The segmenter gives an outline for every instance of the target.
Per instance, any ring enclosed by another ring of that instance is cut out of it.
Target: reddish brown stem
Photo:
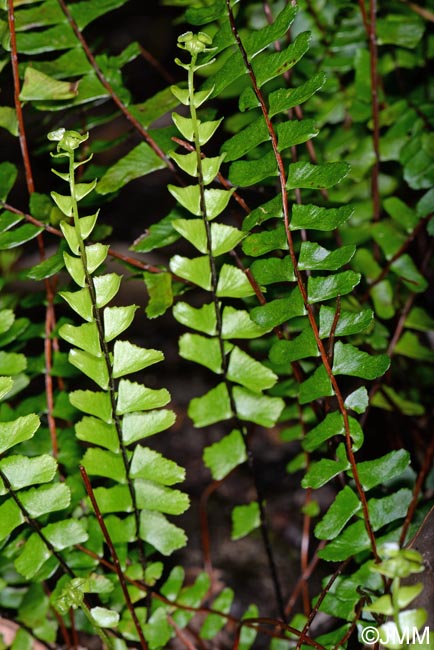
[[[221,480],[216,480],[208,485],[201,495],[199,507],[200,522],[201,538],[202,552],[205,570],[208,574],[212,583],[213,579],[213,569],[211,557],[211,550],[207,510],[209,498],[220,486],[223,482],[224,479]]]
[[[165,163],[172,172],[175,172],[175,168],[172,163],[141,123],[138,121],[121,100],[111,85],[106,79],[93,54],[87,42],[72,15],[64,0],[58,0],[60,6],[83,49],[99,80],[106,90],[115,104],[130,123],[145,140],[154,151]]]
[[[173,628],[178,639],[188,650],[197,650],[197,649],[190,640],[182,629],[177,625],[172,616],[168,615],[167,619],[172,628]]]
[[[79,641],[76,627],[75,622],[75,615],[74,610],[70,607],[69,613],[71,628],[73,639],[72,646],[72,650],[77,650],[79,643]]]
[[[71,641],[69,633],[67,628],[62,617],[56,609],[51,605],[50,609],[56,619],[64,642],[67,649],[71,648]],[[42,584],[44,592],[50,600],[51,596],[51,592],[46,582],[43,582]]]
[[[139,638],[142,650],[147,650],[148,646],[143,634],[141,626],[138,620],[136,612],[129,593],[125,576],[122,570],[118,556],[106,526],[94,494],[93,489],[86,471],[84,467],[80,466],[80,472],[88,495],[95,513],[97,520],[114,563],[114,568],[119,580],[120,585],[123,593],[126,605],[131,616]]]
[[[434,23],[434,13],[426,8],[423,7],[418,4],[413,2],[409,2],[408,0],[400,0],[405,4],[413,11],[419,15],[426,20]]]
[[[287,624],[281,623],[277,624],[275,619],[264,617],[258,618],[247,618],[240,621],[239,628],[236,639],[233,646],[233,650],[238,650],[239,646],[239,640],[241,629],[241,627],[248,624],[253,627],[257,626],[252,624],[256,624],[271,625],[279,628],[280,632],[278,634],[270,633],[273,638],[282,638],[282,632],[286,631],[291,633],[298,637],[304,643],[319,650],[325,650],[324,646],[323,646],[314,640],[306,636],[302,638],[300,631],[292,626]],[[261,633],[267,633],[263,628]]]
[[[175,79],[169,72],[148,50],[141,45],[139,45],[139,49],[142,56],[147,62],[151,64],[166,81],[170,84],[175,84]]]
[[[24,166],[26,183],[29,194],[34,193],[34,184],[32,171],[24,126],[24,122],[20,97],[20,83],[18,63],[17,47],[15,25],[15,17],[13,0],[7,0],[8,6],[8,22],[10,38],[11,54],[11,60],[13,76],[14,90],[14,101],[18,125],[20,147]]]
[[[333,363],[333,355],[335,335],[336,329],[340,318],[341,310],[341,300],[338,294],[336,302],[336,308],[334,317],[329,337],[328,353],[328,357],[330,365],[334,364]]]
[[[152,587],[146,585],[142,582],[133,579],[125,575],[125,581],[146,593],[151,593],[154,598],[171,607],[185,611],[200,614],[216,614],[238,628],[241,626],[257,629],[258,623],[266,623],[280,629],[285,629],[292,632],[296,635],[300,635],[300,631],[285,624],[280,620],[268,618],[269,619],[243,619],[242,621],[233,615],[224,613],[211,607],[196,606],[191,606],[171,600],[162,595]],[[116,571],[115,566],[107,560],[77,543],[76,548],[95,559],[101,564],[114,572]],[[321,645],[310,639],[306,639],[305,642],[320,650],[325,650]],[[281,634],[277,635],[264,629],[258,630],[271,637],[281,638]],[[311,562],[310,574],[312,572],[315,565]],[[322,543],[317,547],[322,549]]]
[[[252,86],[259,103],[267,126],[278,168],[285,228],[289,250],[298,287],[302,296],[311,328],[315,338],[322,362],[329,378],[335,394],[339,410],[342,415],[344,424],[346,453],[350,464],[357,491],[361,502],[364,521],[375,560],[380,561],[375,537],[370,520],[366,496],[361,483],[353,450],[348,415],[340,389],[329,362],[326,350],[320,336],[313,308],[309,302],[307,292],[302,275],[298,268],[298,263],[291,231],[289,224],[290,220],[286,182],[286,175],[282,157],[278,149],[277,136],[269,117],[264,98],[256,82],[256,78],[237,30],[231,6],[230,0],[226,0],[227,9],[232,31],[250,78]]]
[[[350,625],[348,629],[342,638],[336,644],[332,650],[339,650],[344,647],[346,643],[349,639],[353,633],[357,625],[357,623],[362,613],[363,608],[365,604],[365,600],[363,597],[359,602],[355,608],[355,611]]]
[[[300,553],[300,562],[302,574],[305,573],[309,565],[309,556],[310,534],[311,517],[306,511],[303,516],[302,539]],[[302,587],[302,593],[303,611],[306,616],[310,613],[310,604],[309,587],[307,581],[304,581]],[[307,488],[305,495],[304,506],[308,507],[311,502],[312,494],[312,488]],[[306,458],[306,466],[308,469],[310,462],[309,454],[305,452]]]
[[[369,17],[368,19],[364,0],[359,0],[359,4],[369,44],[371,92],[372,118],[373,128],[372,137],[374,156],[374,163],[371,175],[371,185],[373,208],[373,218],[374,222],[379,221],[381,212],[379,188],[380,156],[380,131],[379,108],[378,90],[379,86],[378,63],[378,51],[376,31],[377,0],[369,0]]]
[[[302,644],[307,641],[306,636],[313,621],[319,610],[322,603],[326,596],[329,592],[333,584],[337,578],[339,576],[350,561],[351,558],[349,558],[340,565],[332,575],[316,601],[315,605],[312,609],[308,618],[302,630],[298,640],[295,650],[300,650]]]
[[[26,183],[29,196],[35,191],[34,181],[28,146],[20,96],[20,84],[15,24],[15,17],[13,0],[8,0],[8,22],[10,35],[11,53],[11,59],[14,87],[14,101],[18,125],[20,148],[24,166]],[[54,403],[52,378],[51,374],[52,366],[52,353],[53,343],[51,339],[51,334],[55,325],[55,319],[53,303],[54,299],[54,293],[51,281],[47,278],[44,282],[47,300],[45,323],[45,333],[44,350],[45,366],[44,370],[47,407],[47,419],[51,440],[53,457],[57,457],[58,453],[57,433],[56,424],[53,414]],[[41,233],[36,237],[41,261],[45,259],[45,253],[43,237]]]
[[[316,567],[319,562],[318,552],[325,546],[326,543],[323,539],[318,545],[316,550],[313,556],[308,565],[302,574],[298,579],[296,584],[286,605],[285,610],[287,617],[289,617],[301,592],[303,588],[304,583],[308,581]]]

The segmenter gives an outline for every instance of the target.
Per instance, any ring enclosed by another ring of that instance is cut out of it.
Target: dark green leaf
[[[292,282],[295,278],[291,258],[288,256],[283,258],[272,258],[260,260],[256,260],[251,264],[250,269],[257,282],[261,285],[268,285],[277,282]]]
[[[247,187],[253,185],[270,177],[277,176],[278,172],[277,164],[275,156],[273,152],[269,152],[258,159],[247,161],[236,161],[231,164],[229,172],[229,180],[234,185],[242,187]]]
[[[372,497],[368,503],[368,508],[372,526],[374,531],[378,530],[389,523],[398,519],[405,517],[412,498],[412,491],[407,488],[403,488],[389,495],[377,499]]]
[[[387,19],[378,19],[377,24],[377,36],[379,45],[389,44],[414,49],[420,41],[423,35],[425,27],[423,21],[416,14],[408,15],[392,14],[388,12]]]
[[[225,54],[226,58],[225,62],[222,66],[211,78],[206,81],[202,87],[204,89],[213,88],[210,98],[219,96],[224,89],[240,77],[247,74],[242,57],[237,46],[232,46]]]
[[[353,515],[361,509],[361,503],[358,497],[351,488],[345,486],[337,495],[334,501],[321,521],[315,528],[315,536],[319,539],[334,539],[340,532]]]
[[[148,318],[155,318],[164,314],[173,303],[172,280],[170,273],[153,273],[145,272],[143,274],[145,283],[149,296],[149,301],[145,310]]]
[[[166,163],[161,159],[147,143],[143,142],[138,145],[125,156],[115,163],[104,175],[97,185],[97,192],[104,195],[118,190],[129,182],[135,179],[155,171],[166,167]]]
[[[356,312],[352,312],[341,310],[335,330],[335,336],[346,336],[358,333],[366,329],[372,323],[373,317],[373,312],[369,309],[362,309]],[[321,306],[320,311],[320,337],[325,338],[329,336],[331,332],[335,318],[336,311],[333,307]]]
[[[343,416],[338,410],[327,414],[325,418],[316,426],[307,433],[303,440],[302,446],[306,451],[311,452],[320,446],[332,437],[338,435],[345,436],[346,431]],[[360,448],[363,442],[363,433],[358,421],[349,416],[348,420],[351,437],[353,441],[353,447],[354,451]]]
[[[210,6],[197,6],[189,7],[186,12],[186,18],[188,22],[194,25],[202,25],[213,21],[223,16],[226,8],[224,0],[218,0],[213,2]]]
[[[344,206],[337,208],[326,208],[313,205],[302,205],[294,204],[292,207],[292,217],[290,223],[291,230],[310,229],[325,231],[329,231],[339,227],[346,222],[353,212],[352,206]]]
[[[288,148],[305,142],[318,135],[319,130],[315,125],[313,120],[299,120],[290,121],[279,124],[277,128],[278,142],[278,147],[279,151],[283,151]]]
[[[280,12],[272,23],[267,25],[256,31],[251,31],[247,34],[243,43],[250,60],[252,60],[255,56],[269,45],[278,40],[284,37],[292,24],[297,13],[297,8],[287,4]]]
[[[258,145],[270,139],[270,135],[263,117],[261,116],[238,133],[227,140],[222,147],[221,151],[226,153],[225,160],[226,162],[230,162],[236,160],[255,148]]]
[[[288,250],[288,245],[285,228],[283,224],[279,224],[272,230],[264,230],[260,232],[249,235],[244,241],[242,247],[245,254],[250,256],[257,257],[273,250]],[[276,258],[273,262],[279,262]]]
[[[249,231],[255,226],[260,224],[272,218],[281,218],[283,213],[282,200],[281,195],[278,195],[273,198],[252,211],[244,220],[242,227],[244,231]]]
[[[296,286],[287,298],[278,298],[262,306],[253,308],[250,313],[253,321],[261,327],[270,329],[279,325],[295,317],[305,315],[305,309],[303,299],[298,288]]]
[[[324,366],[319,366],[310,377],[303,382],[300,386],[299,400],[301,404],[305,404],[322,397],[331,396],[334,394],[330,379]]]
[[[351,245],[347,246],[343,246],[333,251],[329,251],[318,244],[314,242],[306,242],[302,242],[299,258],[299,268],[302,270],[337,270],[349,262],[355,253],[356,247]]]
[[[295,361],[306,358],[319,356],[316,340],[310,327],[306,327],[297,337],[292,340],[280,340],[275,342],[271,348],[269,357],[272,363],[280,365],[289,364]]]
[[[15,182],[17,175],[17,168],[12,163],[4,161],[0,163],[0,201],[6,201],[7,197]],[[15,215],[11,215],[15,222],[16,223],[20,221],[22,217]],[[3,225],[2,228],[3,231]]]
[[[426,310],[420,307],[413,307],[407,317],[405,323],[405,327],[413,329],[423,331],[429,331],[434,329],[434,319],[428,314]]]
[[[14,136],[18,136],[18,122],[15,109],[7,106],[0,106],[0,127],[6,129],[10,134]]]
[[[322,71],[314,75],[307,81],[296,88],[286,89],[280,89],[271,93],[269,97],[269,116],[272,117],[281,112],[286,111],[293,107],[298,106],[307,100],[323,86],[326,80],[326,76]]]
[[[324,459],[311,464],[305,476],[302,481],[302,486],[305,488],[311,487],[317,489],[325,484],[340,473],[348,469],[350,466],[349,462],[345,460],[341,460],[337,461],[328,459]]]
[[[372,461],[365,461],[358,464],[358,470],[359,478],[364,489],[368,490],[401,474],[408,466],[410,459],[409,453],[402,449],[401,450],[393,451],[383,456]]]
[[[174,210],[157,223],[152,225],[145,233],[145,234],[136,241],[132,247],[132,250],[139,252],[149,252],[157,248],[163,247],[171,244],[178,240],[180,237],[179,233],[175,230],[172,224],[172,221],[179,218],[180,214],[175,210]]]
[[[349,165],[344,162],[333,162],[316,165],[306,162],[297,162],[290,164],[287,177],[287,188],[327,189],[339,183],[349,172]]]
[[[406,399],[401,395],[395,391],[392,387],[383,385],[380,390],[372,398],[371,402],[373,406],[389,411],[394,411],[396,410],[405,415],[412,416],[419,416],[425,414],[425,409],[423,405]]]
[[[343,272],[323,277],[316,277],[310,276],[308,280],[308,301],[311,304],[328,300],[337,296],[341,296],[351,292],[354,287],[360,282],[361,276],[353,271],[343,271]]]
[[[129,107],[130,111],[145,128],[149,127],[156,119],[176,108],[179,100],[174,96],[170,87],[168,87],[157,93],[142,103],[133,105]]]
[[[421,344],[417,335],[412,332],[405,331],[395,347],[394,352],[409,358],[432,363],[434,359],[434,351]]]
[[[279,52],[271,53],[263,53],[259,55],[253,60],[252,65],[256,78],[257,83],[259,87],[263,86],[266,82],[278,76],[291,69],[309,49],[310,39],[310,33],[304,32],[296,37],[294,41],[285,49]]]
[[[393,196],[383,200],[383,205],[388,214],[401,226],[409,233],[412,232],[418,223],[419,219],[417,213],[415,214],[414,210],[408,206],[400,199],[397,197]]]
[[[420,293],[426,290],[428,286],[428,283],[424,276],[419,271],[416,265],[412,259],[408,254],[403,254],[391,264],[391,271],[399,277],[409,289],[415,292]]]
[[[29,223],[9,231],[0,233],[0,250],[13,248],[21,245],[28,241],[34,239],[37,235],[43,231],[43,228],[39,228]]]
[[[336,538],[323,549],[320,550],[318,554],[321,558],[330,561],[342,561],[364,550],[370,549],[370,540],[363,521],[359,521],[347,527],[341,535]]]
[[[337,375],[341,374],[345,375],[361,377],[361,378],[371,380],[383,375],[390,365],[390,358],[386,355],[378,355],[374,356],[366,352],[360,350],[350,344],[344,344],[338,340],[334,349],[333,373]]]
[[[43,261],[37,265],[26,271],[26,276],[31,279],[38,281],[51,277],[60,271],[64,266],[64,260],[61,251],[59,251],[47,259]]]

